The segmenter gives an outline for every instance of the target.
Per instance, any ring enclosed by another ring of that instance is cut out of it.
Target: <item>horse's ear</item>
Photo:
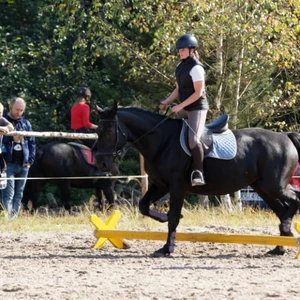
[[[102,114],[104,110],[97,105],[95,105],[96,109],[96,110],[100,116]]]

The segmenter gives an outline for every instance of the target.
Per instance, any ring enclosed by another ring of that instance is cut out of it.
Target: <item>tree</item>
[[[233,127],[262,126],[279,130],[296,128],[298,117],[299,81],[299,0],[277,2],[260,0],[254,2],[225,0],[205,1],[188,0],[184,1],[134,0],[88,0],[72,0],[68,1],[57,0],[19,1],[1,1],[0,48],[2,101],[6,102],[9,97],[19,94],[24,95],[28,103],[27,115],[29,113],[37,130],[69,130],[69,111],[74,99],[74,93],[79,86],[88,85],[93,93],[92,102],[105,106],[117,99],[124,105],[136,103],[153,110],[157,105],[174,87],[174,71],[178,59],[174,46],[177,38],[185,32],[194,33],[200,42],[199,54],[207,69],[207,90],[211,108],[209,118],[213,118],[223,111],[230,113]]]

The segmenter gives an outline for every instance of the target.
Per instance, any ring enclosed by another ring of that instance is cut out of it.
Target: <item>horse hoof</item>
[[[164,257],[169,257],[171,253],[168,251],[167,251],[165,247],[164,247],[160,249],[155,251],[156,252],[152,253],[151,257],[157,258]]]
[[[281,246],[277,246],[272,250],[268,251],[267,254],[272,255],[284,255],[285,253],[285,249]]]

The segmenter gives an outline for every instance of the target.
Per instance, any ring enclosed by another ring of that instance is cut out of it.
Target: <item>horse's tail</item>
[[[295,132],[291,132],[287,133],[287,135],[293,143],[297,150],[298,154],[298,161],[300,164],[300,134]]]

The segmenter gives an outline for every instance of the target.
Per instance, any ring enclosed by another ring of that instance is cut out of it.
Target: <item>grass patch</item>
[[[218,207],[205,210],[198,206],[191,208],[183,208],[182,213],[183,217],[180,221],[180,226],[207,226],[211,225],[218,226],[241,227],[259,227],[278,226],[279,221],[275,214],[268,210],[255,210],[249,207],[245,207],[242,211],[235,210],[230,213],[222,207]],[[86,211],[77,213],[74,215],[56,215],[44,214],[24,215],[12,220],[8,220],[3,216],[0,217],[0,224],[1,232],[17,232],[21,233],[28,232],[67,231],[91,230],[95,227],[89,222],[90,212]],[[153,230],[160,228],[167,230],[167,225],[158,222],[150,218],[142,216],[136,207],[131,209],[124,207],[118,207],[121,212],[121,218],[117,226],[118,229],[125,230]],[[105,222],[109,218],[110,212],[98,213],[96,214]],[[294,221],[299,221],[299,216],[295,216]]]

